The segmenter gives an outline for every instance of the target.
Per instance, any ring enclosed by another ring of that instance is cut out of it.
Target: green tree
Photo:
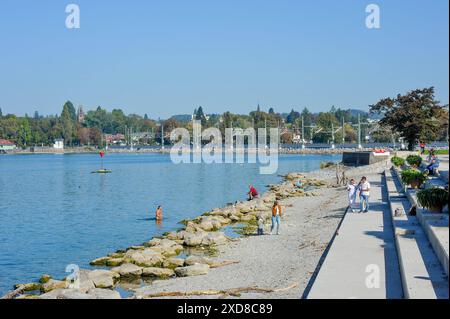
[[[302,115],[298,112],[294,111],[294,109],[292,109],[290,113],[289,113],[287,117],[286,122],[290,124],[296,124],[296,122],[301,116]]]
[[[19,126],[17,142],[18,142],[19,146],[26,147],[30,142],[32,138],[32,134],[29,123],[28,118],[24,117],[26,118],[22,118],[19,122]]]
[[[206,117],[203,110],[202,106],[200,106],[196,111],[194,114],[195,116],[195,120],[201,121],[202,126],[206,125]]]
[[[68,101],[64,104],[63,109],[61,114],[62,136],[65,141],[66,146],[67,145],[73,145],[73,141],[75,136],[76,136],[76,113],[75,109],[73,105],[70,101]]]
[[[404,95],[398,94],[396,98],[386,98],[381,100],[374,105],[370,105],[370,112],[383,115],[383,117],[380,121],[381,127],[387,127],[401,135],[407,141],[409,150],[412,151],[419,140],[431,141],[437,138],[441,129],[441,124],[440,119],[445,115],[445,107],[440,105],[440,102],[435,100],[434,91],[434,87],[419,89],[409,92]]]

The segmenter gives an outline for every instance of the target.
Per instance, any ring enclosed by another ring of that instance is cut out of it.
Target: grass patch
[[[434,150],[434,154],[437,155],[449,155],[449,149],[443,149],[439,150]],[[427,150],[425,151],[425,155],[429,155],[431,151]]]

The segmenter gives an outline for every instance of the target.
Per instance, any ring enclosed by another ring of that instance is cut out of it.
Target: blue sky
[[[0,105],[4,113],[31,114],[38,109],[42,115],[60,113],[63,103],[69,99],[77,106],[81,104],[90,109],[100,105],[108,109],[120,107],[127,113],[147,114],[154,118],[190,112],[201,104],[207,113],[235,112],[248,113],[259,102],[264,109],[271,107],[280,112],[307,107],[315,111],[328,110],[332,105],[363,109],[382,98],[417,88],[435,86],[437,98],[447,105],[449,81],[449,33],[448,0],[389,0],[383,1],[335,0],[214,0],[136,0],[128,1],[108,0],[0,0]],[[70,3],[78,4],[81,11],[81,28],[76,30],[65,29],[65,6]],[[381,10],[381,30],[365,28],[366,5],[377,2]]]

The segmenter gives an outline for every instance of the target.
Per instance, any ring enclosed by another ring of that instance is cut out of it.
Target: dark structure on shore
[[[383,160],[387,160],[389,158],[389,154],[383,155],[375,155],[373,152],[369,151],[363,151],[359,152],[344,152],[343,154],[343,158],[342,160],[344,165],[349,166],[359,166],[368,165],[383,161]]]

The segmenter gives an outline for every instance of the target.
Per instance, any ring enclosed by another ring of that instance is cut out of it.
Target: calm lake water
[[[212,208],[219,207],[231,202],[244,199],[249,183],[253,183],[260,191],[265,191],[265,185],[280,181],[278,174],[294,171],[309,171],[318,169],[322,161],[337,161],[341,159],[341,155],[292,155],[280,156],[279,169],[275,175],[260,175],[257,164],[222,164],[218,165],[192,164],[173,165],[168,155],[152,154],[108,154],[104,161],[105,167],[113,170],[113,174],[105,175],[90,174],[101,165],[98,155],[34,155],[0,156],[0,295],[12,289],[13,284],[36,281],[44,272],[56,277],[65,277],[65,266],[73,263],[87,269],[91,260],[116,250],[147,241],[153,236],[181,227],[178,222],[183,219],[195,217]],[[163,204],[165,220],[161,225],[156,225],[153,218],[155,207]]]

